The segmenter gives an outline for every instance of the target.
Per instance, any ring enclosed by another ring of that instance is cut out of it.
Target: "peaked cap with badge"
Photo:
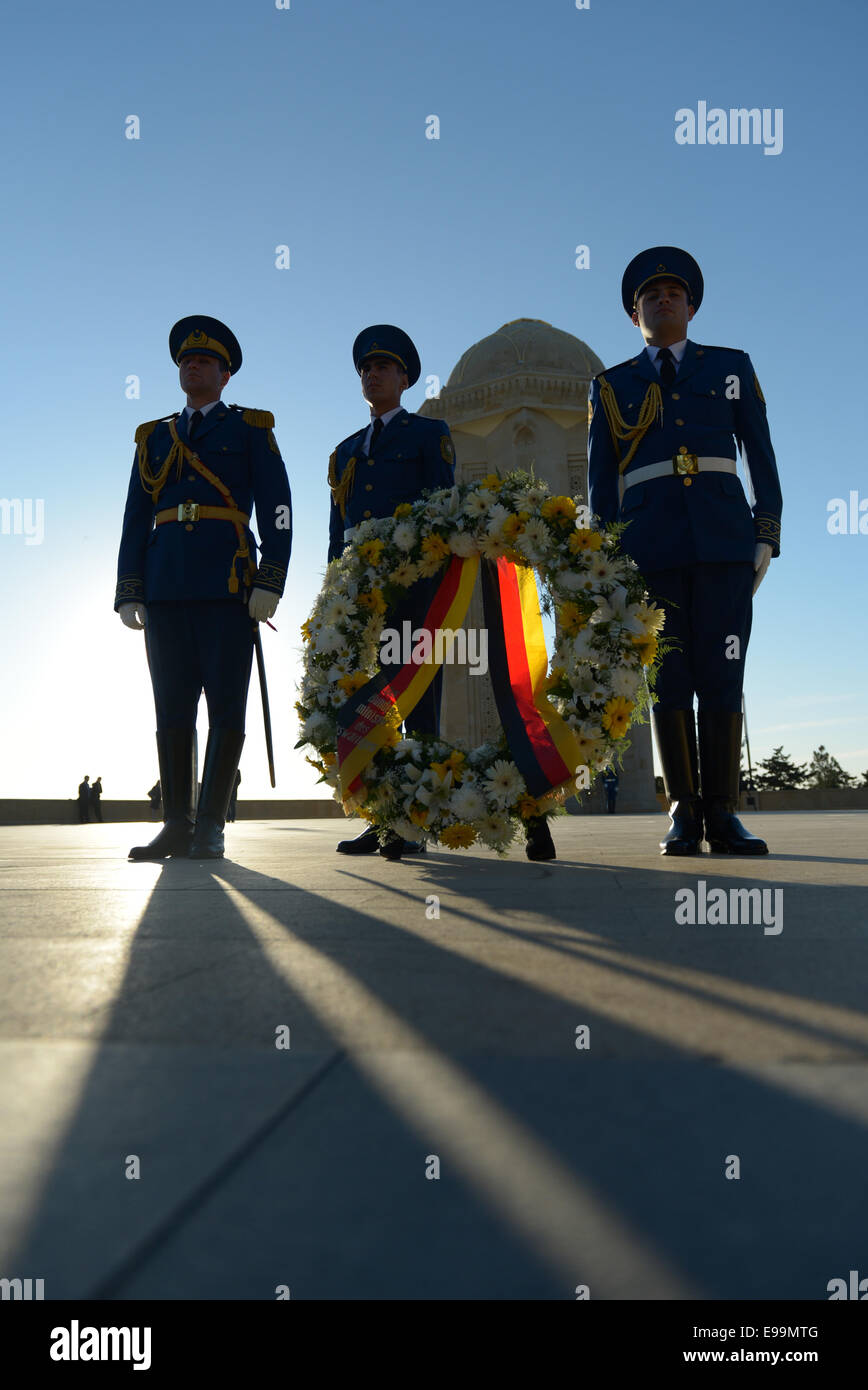
[[[375,356],[380,356],[394,359],[408,376],[408,386],[412,387],[419,378],[421,371],[421,364],[415,345],[407,334],[393,325],[374,325],[363,330],[357,337],[353,346],[353,361],[357,371],[360,375],[366,359]]]
[[[703,835],[696,780],[696,734],[692,713],[694,697],[698,702],[706,837],[714,847],[741,854],[766,852],[763,842],[749,836],[727,807],[737,800],[745,652],[750,634],[754,572],[759,546],[768,545],[775,557],[780,547],[781,490],[764,399],[751,359],[743,350],[696,343],[687,336],[679,362],[667,345],[658,371],[656,345],[595,376],[590,389],[588,455],[589,505],[602,524],[623,523],[622,547],[635,561],[666,613],[665,639],[673,644],[658,672],[653,715],[670,802],[688,806],[663,853],[695,853]],[[682,283],[695,312],[703,300],[703,278],[696,260],[680,248],[661,246],[643,251],[630,262],[622,279],[621,300],[631,317],[645,287],[664,277]],[[747,497],[738,475],[737,452],[741,455],[748,486]],[[734,637],[738,643],[738,659],[728,656]]]

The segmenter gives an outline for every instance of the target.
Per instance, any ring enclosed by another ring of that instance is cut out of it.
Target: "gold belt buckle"
[[[199,520],[199,504],[189,500],[178,505],[177,518],[179,522],[194,522]]]
[[[691,475],[698,474],[699,470],[699,456],[691,453],[680,453],[673,456],[673,466],[674,472],[678,475]]]

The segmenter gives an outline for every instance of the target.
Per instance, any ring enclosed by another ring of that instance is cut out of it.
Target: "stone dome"
[[[509,322],[465,351],[449,376],[446,389],[459,391],[516,374],[540,374],[549,377],[580,378],[587,380],[604,369],[604,364],[583,341],[543,320],[520,318]]]

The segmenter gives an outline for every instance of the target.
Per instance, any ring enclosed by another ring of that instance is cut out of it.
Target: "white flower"
[[[420,842],[426,838],[423,829],[407,819],[402,818],[397,820],[393,823],[392,828],[397,835],[406,840],[416,842]]]
[[[549,488],[544,484],[539,484],[528,488],[517,498],[517,510],[532,510],[537,507],[546,499],[549,494]]]
[[[585,627],[572,640],[574,657],[579,661],[592,662],[596,654],[593,641],[594,635],[589,627]]]
[[[458,487],[454,485],[452,488],[444,491],[441,497],[436,496],[429,500],[425,509],[426,515],[439,518],[456,516],[460,509],[460,497]]]
[[[301,737],[306,743],[311,743],[327,734],[331,727],[331,722],[327,716],[319,711],[313,711],[301,726]]]
[[[665,615],[663,611],[648,603],[643,602],[636,606],[636,617],[643,627],[645,633],[650,636],[660,631],[665,621]]]
[[[617,579],[620,574],[617,562],[610,558],[601,550],[593,553],[593,557],[588,566],[588,573],[597,584],[611,582]]]
[[[323,611],[322,618],[323,623],[328,626],[334,626],[349,619],[356,611],[356,606],[351,600],[340,595],[335,595],[330,601]]]
[[[462,558],[466,558],[478,552],[478,546],[473,534],[468,532],[456,531],[449,538],[449,543],[452,553]]]
[[[325,627],[316,634],[314,645],[316,652],[324,654],[336,653],[346,650],[346,638],[333,627]]]
[[[392,538],[393,542],[397,548],[405,552],[409,552],[417,542],[417,533],[415,527],[409,522],[401,519],[395,527]]]
[[[465,500],[463,510],[465,515],[472,518],[477,518],[486,514],[493,499],[491,495],[485,490],[470,493]]]
[[[491,848],[498,850],[504,849],[514,837],[516,832],[516,826],[507,816],[499,813],[492,813],[473,825],[480,839]]]
[[[513,804],[526,789],[524,780],[513,762],[498,758],[486,772],[486,793],[498,808],[504,809]]]
[[[607,597],[597,596],[596,600],[597,608],[591,619],[591,623],[610,622],[614,624],[613,631],[616,635],[622,629],[639,636],[645,636],[645,626],[638,616],[638,604],[629,604],[627,590],[621,586],[616,586]]]
[[[640,671],[634,668],[620,667],[612,672],[611,683],[612,695],[635,700],[642,678]]]
[[[526,524],[523,531],[517,538],[516,547],[519,551],[533,561],[540,561],[550,541],[548,530],[544,522],[540,519],[531,518]]]
[[[492,534],[487,531],[479,538],[478,549],[484,559],[495,560],[504,555],[508,544],[504,536],[496,532]]]
[[[400,740],[395,746],[395,756],[402,759],[406,757],[416,757],[421,752],[423,745],[419,740],[405,737]]]
[[[485,816],[487,807],[484,798],[475,785],[465,783],[453,792],[449,802],[449,809],[460,822],[468,823]]]
[[[556,582],[560,588],[568,593],[574,593],[583,588],[587,587],[587,575],[580,570],[572,569],[567,570],[561,570],[556,577]]]

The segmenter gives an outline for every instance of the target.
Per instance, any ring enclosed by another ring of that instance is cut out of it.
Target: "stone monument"
[[[546,481],[553,493],[587,497],[587,405],[590,380],[604,365],[582,340],[541,320],[522,318],[510,322],[470,347],[460,358],[437,398],[427,399],[417,413],[448,421],[456,449],[456,482],[475,482],[489,473],[523,469]],[[480,743],[500,724],[488,675],[469,675],[465,668],[445,665],[442,725],[445,737]],[[655,793],[650,728],[646,723],[633,728],[620,779],[617,808],[622,812],[659,811]],[[603,811],[605,804],[601,777],[571,810]],[[484,627],[481,595],[478,582],[465,623],[469,627]]]

